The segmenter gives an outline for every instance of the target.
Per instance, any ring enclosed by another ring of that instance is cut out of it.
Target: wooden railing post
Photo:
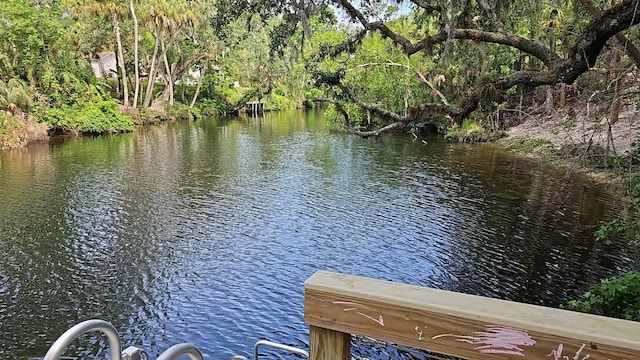
[[[309,354],[310,360],[350,360],[350,345],[351,335],[349,334],[314,326],[310,326],[309,333]]]

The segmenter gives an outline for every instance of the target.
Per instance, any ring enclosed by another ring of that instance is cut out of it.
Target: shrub
[[[611,245],[616,242],[620,241],[624,241],[635,246],[640,246],[640,224],[636,221],[626,221],[622,219],[616,219],[600,225],[600,227],[594,232],[594,236],[597,241],[601,241],[607,245]]]
[[[194,120],[202,116],[201,115],[200,111],[197,107],[192,108],[187,105],[177,102],[172,105],[167,105],[165,108],[167,118],[177,120]]]
[[[76,117],[76,129],[81,132],[88,133],[107,133],[132,131],[135,127],[134,121],[131,117],[120,114],[117,109],[118,105],[115,101],[102,101],[95,103],[91,103],[84,105]]]
[[[640,271],[631,271],[621,277],[614,279],[603,279],[599,284],[593,285],[589,291],[584,294],[577,300],[570,301],[567,305],[562,307],[570,310],[601,315],[635,321],[640,321]]]
[[[113,101],[100,101],[96,103],[90,103],[83,105],[80,109],[73,107],[66,106],[61,108],[43,109],[39,109],[36,113],[40,121],[48,123],[53,129],[60,129],[64,131],[77,131],[85,133],[92,133],[96,134],[132,131],[135,127],[134,121],[131,117],[123,115],[117,111],[118,104]]]
[[[59,108],[43,109],[39,108],[34,111],[39,121],[49,124],[50,128],[59,129],[66,131],[73,129],[73,120],[77,111],[75,111],[68,107],[62,107],[64,108]]]
[[[273,93],[270,97],[270,105],[271,109],[276,110],[290,110],[295,109],[297,108],[297,104],[295,102],[288,98],[282,95],[280,95]]]
[[[450,141],[467,142],[478,142],[493,141],[505,136],[505,133],[501,131],[489,131],[484,128],[478,123],[470,119],[465,119],[460,127],[456,128],[450,128],[445,135],[445,139]]]
[[[205,98],[198,101],[197,106],[200,112],[204,116],[211,116],[222,115],[224,111],[227,107],[227,105],[223,98],[217,96],[212,98]]]

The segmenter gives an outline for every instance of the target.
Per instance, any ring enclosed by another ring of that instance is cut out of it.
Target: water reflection
[[[583,292],[590,283],[633,266],[633,261],[622,248],[609,249],[593,243],[589,227],[608,215],[613,207],[607,189],[510,155],[491,145],[452,145],[430,137],[425,144],[400,135],[368,140],[330,132],[317,113],[278,113],[262,118],[224,119],[164,124],[140,129],[135,134],[107,137],[73,139],[0,155],[0,346],[0,358],[21,359],[44,354],[49,344],[71,325],[93,317],[113,322],[127,344],[151,349],[152,358],[176,342],[195,342],[209,358],[223,359],[239,353],[247,355],[256,339],[264,338],[304,347],[308,332],[302,320],[303,283],[317,268],[552,306]],[[373,358],[420,358],[409,350],[368,345],[356,348],[356,353]],[[87,340],[74,345],[70,352],[90,358],[93,353],[105,354],[105,341]]]

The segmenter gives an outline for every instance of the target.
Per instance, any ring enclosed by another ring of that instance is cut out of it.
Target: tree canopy
[[[630,29],[639,22],[638,1],[629,0],[611,4],[592,4],[591,0],[571,1],[499,1],[493,4],[480,0],[471,0],[451,2],[418,0],[402,2],[410,11],[405,15],[385,20],[385,7],[373,1],[357,3],[341,0],[332,2],[337,7],[344,10],[353,24],[354,34],[344,43],[325,53],[326,58],[348,52],[342,64],[321,72],[318,78],[320,83],[339,90],[341,95],[368,112],[386,120],[384,127],[368,132],[358,132],[363,135],[376,135],[436,116],[445,116],[454,127],[484,104],[501,100],[504,95],[516,88],[534,88],[542,85],[571,84],[595,65],[610,39],[615,38],[622,42],[627,52],[633,56],[635,48],[620,32]],[[428,89],[419,96],[412,96],[404,110],[393,106],[378,106],[379,98],[368,96],[373,84],[359,82],[357,78],[374,66],[398,67],[414,73],[412,77]],[[386,50],[365,61],[351,61],[359,58],[357,54],[377,36],[386,44]],[[399,51],[406,60],[394,59],[389,55]]]
[[[27,87],[28,99],[13,106],[39,114],[44,121],[51,121],[47,109],[115,99],[125,110],[187,105],[191,108],[215,107],[221,111],[237,109],[243,101],[267,97],[273,108],[289,108],[313,101],[333,102],[349,131],[366,136],[431,124],[442,126],[458,126],[477,111],[490,111],[517,93],[579,81],[610,49],[619,48],[627,55],[616,66],[633,72],[640,60],[640,53],[633,42],[637,37],[636,24],[640,21],[638,1],[564,0],[522,0],[489,2],[485,0],[455,0],[370,1],[324,0],[251,1],[165,0],[147,2],[136,0],[4,0],[0,6],[0,70],[0,80],[24,96]],[[102,52],[113,51],[117,59],[117,81],[97,81],[90,72],[89,61]],[[545,107],[552,106],[553,94],[548,92]]]

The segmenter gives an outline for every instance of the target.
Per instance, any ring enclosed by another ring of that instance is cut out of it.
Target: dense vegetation
[[[609,130],[618,121],[622,107],[638,102],[637,76],[640,54],[633,40],[638,39],[639,5],[638,0],[501,0],[490,2],[485,0],[333,1],[268,0],[246,1],[218,0],[2,0],[0,8],[0,147],[16,147],[50,132],[108,133],[132,130],[136,124],[158,117],[190,118],[203,115],[238,111],[248,101],[265,101],[270,109],[286,109],[322,103],[330,105],[326,116],[343,129],[362,136],[376,136],[389,131],[417,132],[428,126],[443,131],[454,129],[449,136],[462,140],[495,137],[495,132],[532,113],[561,114],[567,127],[575,126],[573,106],[597,103],[593,123]],[[638,164],[636,152],[615,157],[607,146],[597,164],[625,170],[632,205],[639,196],[637,177],[630,175]],[[640,230],[634,205],[626,218],[606,224],[595,236],[608,241],[623,238],[638,242]],[[102,52],[113,52],[117,60],[113,75],[106,80],[94,77],[90,63]]]
[[[603,98],[621,95],[626,74],[635,74],[632,64],[640,61],[640,53],[623,32],[635,39],[638,19],[636,1],[594,3],[590,0],[556,1],[499,1],[492,5],[482,0],[444,1],[369,1],[353,4],[348,1],[251,1],[164,0],[149,2],[130,0],[8,0],[1,3],[0,74],[0,107],[14,114],[35,114],[40,121],[58,120],[52,126],[66,130],[86,131],[72,119],[60,120],[59,113],[47,114],[51,109],[76,108],[113,99],[121,105],[120,111],[139,119],[151,110],[163,112],[165,106],[183,103],[194,114],[236,111],[247,101],[266,100],[270,108],[292,108],[319,101],[333,103],[336,118],[350,131],[365,136],[378,135],[387,131],[433,126],[442,129],[461,126],[465,119],[496,131],[509,119],[498,114],[502,109],[522,111],[542,94],[546,113],[565,105],[570,92],[566,85],[581,81],[592,93],[607,90]],[[117,67],[111,70],[116,77],[106,81],[93,77],[89,61],[105,51],[114,51]],[[94,128],[106,131],[122,131],[130,128],[130,119]],[[605,70],[584,76],[592,68]],[[616,49],[630,55],[623,58]]]

